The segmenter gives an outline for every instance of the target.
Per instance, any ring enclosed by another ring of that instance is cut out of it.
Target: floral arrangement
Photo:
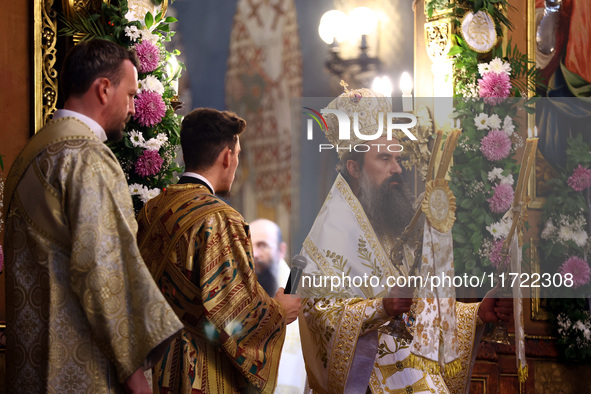
[[[591,163],[590,146],[584,142],[580,134],[575,138],[568,138],[567,143],[567,163],[565,168],[559,170],[559,176],[550,180],[546,183],[552,187],[553,193],[548,196],[543,208],[543,229],[540,237],[544,240],[541,246],[540,257],[541,263],[546,271],[566,273],[570,271],[573,275],[575,289],[585,285],[591,291],[591,271],[588,262],[584,260],[585,254],[591,252],[591,240],[587,231],[588,223],[589,207],[583,193],[591,187]]]
[[[424,3],[428,18],[432,18],[434,12],[442,13],[453,16],[455,25],[460,25],[462,19],[467,12],[472,12],[476,13],[481,10],[486,11],[490,14],[495,24],[495,29],[498,36],[502,36],[502,25],[512,30],[513,26],[506,16],[507,8],[510,6],[508,0],[456,0],[452,2],[451,0],[429,0]]]
[[[456,214],[458,219],[453,228],[455,266],[457,271],[477,275],[494,268],[501,268],[507,261],[501,256],[502,244],[510,229],[510,219],[502,217],[510,209],[514,196],[514,185],[519,168],[513,156],[524,143],[518,132],[518,100],[511,97],[527,97],[527,90],[534,91],[538,79],[535,65],[510,42],[506,47],[496,46],[487,53],[480,53],[472,49],[460,34],[452,34],[452,48],[447,55],[453,57],[454,77],[455,115],[462,123],[462,133],[454,154],[450,185],[456,199]],[[430,0],[424,4],[429,18],[436,12],[451,18],[455,26],[459,28],[465,15],[470,12],[486,11],[494,23],[497,37],[503,37],[504,27],[512,29],[512,24],[505,15],[509,6],[508,0]]]
[[[178,102],[174,86],[177,82],[183,65],[176,66],[176,56],[181,53],[177,50],[168,52],[164,44],[170,41],[175,34],[168,25],[178,20],[172,17],[163,17],[162,12],[154,16],[150,12],[146,13],[144,20],[133,20],[133,13],[129,10],[127,0],[115,0],[108,3],[102,2],[101,13],[73,20],[62,18],[65,28],[60,31],[68,36],[82,33],[83,39],[100,38],[110,40],[135,51],[140,62],[139,73],[139,88],[135,100],[135,115],[127,124],[123,139],[117,143],[108,143],[118,159],[126,175],[136,211],[140,209],[146,201],[158,195],[162,189],[172,182],[175,173],[183,170],[174,161],[180,140],[180,127],[181,117],[174,112],[175,106]]]
[[[579,362],[591,360],[591,315],[589,311],[589,306],[586,299],[570,299],[568,303],[561,305],[562,309],[557,314],[555,318],[555,332],[559,338],[557,342],[562,349],[564,357],[569,360],[575,360]]]
[[[502,244],[510,229],[510,219],[502,217],[511,208],[514,198],[514,189],[515,177],[519,168],[512,155],[524,144],[517,132],[517,101],[510,98],[512,86],[512,64],[496,56],[489,62],[477,64],[478,71],[473,82],[478,99],[457,100],[455,116],[461,119],[463,131],[454,154],[454,164],[451,170],[451,179],[450,186],[455,195],[458,219],[453,228],[455,266],[459,271],[479,275],[493,267],[500,268],[507,262],[501,255]]]
[[[540,263],[544,272],[565,274],[572,274],[574,288],[578,294],[589,294],[591,290],[591,268],[585,258],[591,251],[591,238],[588,231],[589,206],[584,195],[591,186],[591,147],[579,136],[567,139],[567,157],[566,168],[558,169],[559,175],[547,182],[553,192],[548,196],[542,212],[543,223],[541,237],[543,241],[540,246]],[[555,298],[549,298],[547,307],[552,316],[552,322],[564,355],[567,359],[591,361],[591,317],[589,313],[590,307],[585,299],[561,298],[559,293]]]

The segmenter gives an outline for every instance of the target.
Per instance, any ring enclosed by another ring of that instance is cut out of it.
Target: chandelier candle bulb
[[[403,110],[405,112],[413,112],[413,98],[412,94],[413,86],[413,80],[408,72],[403,72],[401,76],[400,83],[400,88],[402,92],[402,96]]]

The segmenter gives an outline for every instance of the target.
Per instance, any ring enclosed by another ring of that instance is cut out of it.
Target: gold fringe
[[[446,377],[452,377],[456,375],[461,371],[462,367],[461,359],[459,358],[455,360],[446,364],[444,368],[445,373]]]
[[[435,374],[440,374],[440,366],[438,362],[434,361],[418,355],[410,353],[409,358],[409,367],[417,369],[428,373]]]
[[[439,363],[435,361],[426,358],[412,353],[411,352],[407,358],[408,362],[407,366],[413,368],[432,374],[439,374],[441,370]],[[444,367],[444,372],[447,377],[452,377],[456,375],[460,372],[462,368],[462,364],[460,358],[448,363]]]
[[[518,369],[517,374],[518,372],[518,378],[520,383],[525,383],[528,378],[528,365],[526,364],[522,366],[521,361],[522,360],[518,360]]]

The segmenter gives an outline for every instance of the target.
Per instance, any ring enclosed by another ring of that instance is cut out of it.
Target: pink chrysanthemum
[[[508,266],[510,260],[508,255],[504,257],[502,254],[502,249],[504,238],[494,241],[493,247],[491,249],[489,256],[490,261],[495,269],[504,268]]]
[[[500,130],[491,130],[481,141],[481,145],[480,149],[483,154],[487,160],[492,161],[497,161],[507,158],[511,150],[511,141],[508,135],[504,131]]]
[[[135,164],[136,173],[143,177],[154,175],[159,172],[164,161],[157,151],[149,150],[145,150],[141,156],[139,156]]]
[[[2,245],[0,245],[0,272],[3,272],[4,264],[4,256],[3,252]]]
[[[488,200],[491,211],[497,213],[504,213],[510,208],[512,203],[514,199],[514,192],[511,185],[505,183],[501,183],[493,188],[494,192],[493,196]]]
[[[573,175],[570,176],[567,181],[569,187],[576,191],[583,191],[591,186],[591,169],[585,168],[580,165],[574,170]]]
[[[140,73],[148,73],[153,71],[158,67],[160,60],[160,52],[157,46],[149,41],[145,40],[138,44],[134,47],[138,58],[140,63]]]
[[[479,88],[479,96],[484,99],[485,103],[493,105],[497,105],[504,101],[509,96],[511,87],[509,74],[505,73],[486,72],[482,78],[478,80]]]
[[[139,124],[145,127],[150,127],[160,122],[166,113],[166,106],[160,94],[150,91],[144,91],[136,95],[135,102],[135,108],[136,112],[134,118]]]
[[[586,261],[576,256],[572,256],[564,262],[558,270],[563,276],[567,274],[572,274],[573,288],[577,288],[588,283],[591,278],[591,269]]]

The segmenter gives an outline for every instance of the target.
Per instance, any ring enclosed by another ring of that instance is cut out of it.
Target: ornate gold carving
[[[447,181],[443,179],[436,179],[426,183],[425,195],[421,207],[432,227],[442,233],[448,232],[452,227],[455,220],[455,197],[449,188]]]
[[[404,159],[403,165],[407,170],[411,170],[414,165],[423,182],[427,180],[427,172],[429,161],[431,156],[431,152],[429,148],[429,144],[433,130],[433,125],[428,108],[424,105],[420,105],[415,112],[417,119],[417,124],[411,133],[416,136],[418,140],[408,144],[404,148],[402,155]]]
[[[57,76],[57,72],[54,68],[56,60],[57,14],[53,7],[54,0],[36,0],[34,4],[34,35],[33,39],[34,55],[34,84],[35,88],[34,103],[34,126],[35,130],[39,130],[50,118],[56,108],[58,89]]]
[[[425,24],[425,39],[427,47],[427,52],[430,58],[434,62],[446,58],[451,46],[451,41],[452,27],[450,19],[443,19],[438,21],[430,22]]]
[[[443,15],[447,15],[452,11],[449,9],[440,10],[434,9],[431,18],[429,18],[427,11],[427,4],[430,0],[424,0],[424,12],[427,19],[431,21],[433,20],[440,19]],[[451,7],[451,5],[455,4],[455,0],[447,0]]]
[[[470,12],[466,13],[461,23],[461,33],[469,47],[473,50],[479,53],[487,53],[494,47],[497,37],[494,22],[488,12],[481,10],[476,13]]]
[[[102,0],[62,0],[62,6],[65,16],[69,19],[74,18],[85,15],[100,12]],[[109,0],[105,0],[105,3],[109,4],[111,2]]]

